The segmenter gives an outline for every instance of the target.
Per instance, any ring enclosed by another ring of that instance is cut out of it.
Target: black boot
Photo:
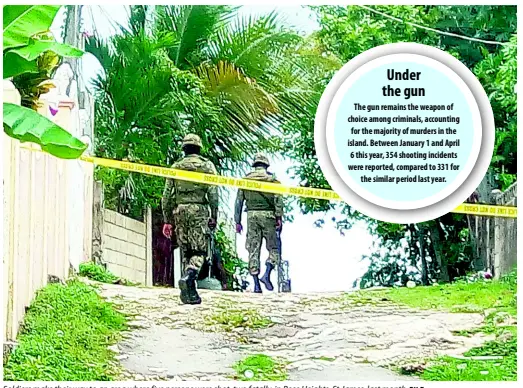
[[[268,291],[272,291],[274,289],[270,279],[270,275],[272,271],[274,268],[273,264],[269,263],[266,263],[266,271],[265,273],[260,280],[265,286]]]
[[[184,277],[179,280],[180,294],[180,298],[183,304],[201,304],[201,299],[198,294],[196,288],[196,280],[198,273],[195,269],[188,269]]]
[[[262,291],[260,283],[260,278],[259,280],[258,275],[252,275],[254,282],[254,293],[262,293]]]

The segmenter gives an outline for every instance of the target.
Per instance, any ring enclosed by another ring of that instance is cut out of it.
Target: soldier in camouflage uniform
[[[254,292],[261,293],[260,282],[264,284],[267,290],[272,291],[273,286],[270,280],[270,275],[272,270],[279,265],[280,257],[277,234],[281,229],[282,225],[283,207],[283,201],[281,196],[254,191],[246,190],[238,190],[235,207],[235,212],[236,232],[241,233],[243,229],[241,222],[242,211],[244,202],[246,202],[247,214],[247,225],[246,248],[249,254],[249,269],[254,281]],[[247,179],[278,183],[274,175],[268,172],[269,162],[266,156],[262,154],[256,154],[254,162],[252,166],[255,169],[244,178]],[[265,240],[269,256],[266,262],[266,271],[263,276],[259,279],[260,267],[260,252],[263,238]]]
[[[207,256],[210,233],[216,226],[218,206],[218,194],[217,187],[212,185],[198,184],[181,180],[167,179],[162,200],[164,223],[163,234],[170,238],[172,231],[172,225],[174,225],[177,239],[181,249],[184,275],[179,281],[180,297],[184,304],[200,304],[201,300],[196,289],[196,281],[198,273]],[[183,139],[182,146],[185,156],[174,164],[171,168],[213,174],[217,174],[216,168],[212,162],[200,155],[202,145],[201,140],[197,135],[189,134]]]

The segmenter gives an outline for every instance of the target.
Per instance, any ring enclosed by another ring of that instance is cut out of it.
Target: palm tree
[[[236,8],[227,6],[163,6],[158,8],[154,29],[159,32],[174,31],[176,38],[175,45],[168,52],[169,57],[178,68],[195,71],[206,86],[207,94],[216,98],[227,110],[228,124],[243,132],[250,125],[256,125],[257,132],[262,131],[275,120],[294,114],[302,108],[303,101],[302,94],[308,92],[307,74],[291,60],[302,38],[294,32],[281,26],[276,13],[256,18],[252,17],[241,19],[236,16]]]
[[[293,31],[282,26],[275,13],[255,18],[239,18],[235,8],[227,6],[131,6],[128,27],[122,27],[120,33],[105,41],[96,36],[89,38],[85,49],[98,58],[105,71],[94,80],[96,95],[96,151],[100,156],[138,161],[160,165],[169,165],[180,156],[177,144],[188,131],[201,135],[207,154],[215,163],[219,170],[235,170],[257,150],[277,150],[282,124],[285,120],[310,112],[309,99],[311,79],[304,61],[298,55],[303,39]],[[118,172],[105,171],[106,198],[139,209],[145,204],[157,205],[160,193],[160,180]]]
[[[87,49],[99,59],[106,73],[95,81],[100,109],[109,110],[112,122],[99,122],[98,131],[109,131],[118,146],[144,138],[128,134],[136,127],[158,128],[156,143],[163,134],[170,145],[188,130],[198,132],[209,147],[209,152],[221,168],[232,168],[232,163],[264,146],[264,142],[279,131],[279,122],[303,109],[303,96],[308,90],[306,73],[289,59],[301,40],[297,34],[280,26],[275,14],[242,20],[237,17],[235,8],[227,6],[156,6],[152,26],[148,26],[146,16],[151,10],[149,6],[132,6],[128,27],[105,43],[95,37],[90,39]],[[157,162],[170,163],[176,154],[165,144],[160,151],[165,157]],[[112,157],[130,157],[122,146]],[[104,151],[110,145],[103,144]]]

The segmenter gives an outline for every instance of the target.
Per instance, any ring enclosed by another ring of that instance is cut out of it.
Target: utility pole
[[[82,133],[78,134],[89,137],[91,146],[94,142],[94,100],[88,91],[83,79],[82,58],[64,58],[64,62],[69,65],[73,73],[73,80],[69,85],[66,92],[70,96],[71,88],[76,87],[76,93],[78,106],[82,123],[80,124]],[[78,48],[85,51],[85,36],[81,33],[82,17],[82,12],[85,7],[82,5],[71,5],[66,7],[66,17],[64,29],[64,43]]]
[[[94,187],[88,188],[87,185],[93,175],[93,165],[84,166],[80,160],[71,161],[67,170],[69,198],[74,199],[68,202],[67,214],[68,218],[68,232],[70,237],[69,250],[70,264],[74,271],[78,271],[82,258],[92,258],[93,245],[91,217],[85,217],[85,209],[94,205],[90,200],[83,195],[86,189],[95,191]],[[60,99],[65,97],[73,103],[70,112],[70,125],[68,129],[71,134],[88,144],[87,152],[92,154],[94,139],[94,99],[89,93],[83,80],[82,58],[64,58],[54,77],[60,86]],[[71,5],[65,7],[66,14],[65,23],[63,27],[63,39],[64,43],[85,51],[85,37],[81,32],[83,5]],[[86,233],[91,234],[90,241],[84,241],[83,237]]]
[[[66,19],[63,33],[64,43],[80,49],[84,51],[85,43],[80,32],[82,7],[84,6],[78,5],[72,5],[70,6],[65,6],[66,10]],[[79,76],[81,69],[81,60],[77,58],[64,58],[64,63],[68,63],[70,66],[76,79],[80,78]]]
[[[82,5],[73,5],[71,6],[66,6],[66,17],[64,29],[64,43],[68,44],[81,49],[84,49],[84,42],[81,36],[80,27],[81,25]],[[67,63],[71,60],[75,61],[75,58],[67,58]]]

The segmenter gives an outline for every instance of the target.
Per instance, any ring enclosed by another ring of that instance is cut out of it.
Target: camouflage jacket
[[[211,212],[211,217],[216,219],[218,207],[218,190],[216,186],[211,185],[199,184],[185,181],[172,179],[167,179],[166,182],[162,200],[162,206],[164,221],[166,223],[173,224],[173,212],[177,205],[184,204],[198,204],[209,205]],[[213,163],[201,155],[192,154],[186,156],[173,164],[172,168],[177,169],[212,174],[217,174],[217,171]]]
[[[259,210],[270,211],[274,212],[275,217],[283,217],[283,198],[279,195],[249,190],[243,190],[239,189],[237,194],[235,206],[235,222],[240,224],[244,201],[246,204],[247,211]],[[275,183],[280,183],[273,174],[269,173],[264,167],[256,167],[254,171],[250,172],[245,178],[246,179],[264,181]]]

